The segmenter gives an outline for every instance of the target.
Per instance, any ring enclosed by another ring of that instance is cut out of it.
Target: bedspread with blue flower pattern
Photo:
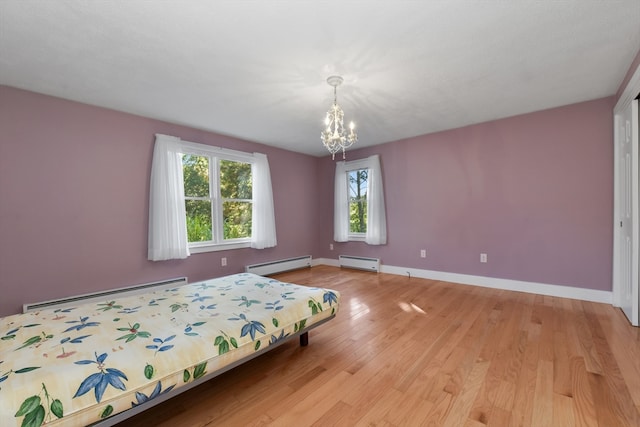
[[[87,425],[137,406],[231,364],[335,314],[339,305],[339,292],[286,283],[248,273],[243,273],[168,289],[96,303],[87,303],[69,308],[44,310],[0,318],[0,418],[2,426]]]

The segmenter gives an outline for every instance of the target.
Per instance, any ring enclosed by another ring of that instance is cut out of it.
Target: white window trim
[[[255,158],[254,154],[220,147],[212,146],[180,140],[178,144],[181,150],[187,150],[189,154],[197,154],[207,156],[212,156],[224,158],[225,160],[229,160],[254,164]]]
[[[358,241],[365,242],[366,240],[366,233],[359,233],[349,232],[348,236],[348,240],[351,241]]]
[[[189,243],[189,250],[191,254],[221,251],[231,250],[245,248],[250,248],[251,245],[249,237],[246,242],[227,242],[221,243],[199,242],[193,242]]]
[[[253,154],[195,143],[184,141],[180,141],[180,151],[184,154],[188,154],[201,156],[218,159],[214,168],[219,169],[219,160],[227,160],[254,165],[255,161]],[[189,253],[202,253],[238,249],[251,247],[251,237],[245,238],[229,239],[217,242],[212,241],[200,242],[188,242]],[[215,182],[210,182],[210,189],[219,191],[219,170],[217,170],[215,178],[210,175],[210,179],[215,179]],[[214,231],[217,235],[221,235],[222,231],[222,226],[217,220]],[[221,212],[221,205],[222,201],[218,194],[216,197],[218,206],[215,209]],[[210,164],[210,171],[213,166]]]
[[[345,173],[347,177],[347,187],[349,182],[348,179],[349,173],[354,171],[361,170],[365,170],[369,171],[370,167],[369,166],[370,164],[369,159],[362,159],[349,162],[345,162]],[[356,232],[351,232],[349,226],[348,239],[350,241],[357,241],[366,242],[366,233]],[[349,209],[350,204],[349,191],[347,189],[347,208]],[[367,187],[368,189],[368,182]]]

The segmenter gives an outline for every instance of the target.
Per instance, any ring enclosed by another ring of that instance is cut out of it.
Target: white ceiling
[[[344,84],[338,88],[338,101],[345,111],[345,120],[356,122],[361,147],[607,96],[615,94],[640,46],[640,0],[530,0],[316,1],[288,0],[278,1],[166,0],[159,2],[136,0],[87,1],[83,0],[0,0],[0,84],[17,87],[224,134],[317,156],[327,154],[319,139],[324,116],[334,96],[325,78],[336,73],[344,77]]]

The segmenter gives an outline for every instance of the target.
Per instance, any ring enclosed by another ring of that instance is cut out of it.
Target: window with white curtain
[[[275,222],[269,166],[266,155],[258,153],[247,153],[183,141],[178,138],[164,135],[156,135],[152,167],[149,221],[149,259],[154,260],[185,258],[192,253],[250,247],[260,249],[276,246]]]
[[[372,245],[381,245],[386,244],[386,218],[383,187],[379,156],[375,155],[364,159],[347,162],[336,162],[334,197],[334,240],[338,242],[353,241],[363,241]]]

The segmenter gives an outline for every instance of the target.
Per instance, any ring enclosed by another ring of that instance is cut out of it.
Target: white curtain
[[[273,247],[277,245],[274,208],[270,172],[267,156],[261,153],[254,153],[254,162],[252,166],[253,186],[252,226],[251,247],[258,249]]]
[[[342,162],[336,162],[334,190],[334,241],[339,242],[344,242],[348,241],[349,227],[349,210],[348,187],[348,180],[346,164],[343,160]]]
[[[368,158],[369,164],[368,180],[367,199],[367,227],[365,239],[366,243],[372,245],[382,245],[386,244],[387,237],[386,228],[386,218],[382,177],[380,163],[378,154]]]
[[[182,259],[189,256],[188,241],[186,229],[186,217],[184,199],[183,172],[180,150],[180,138],[157,134],[154,149],[151,173],[149,214],[148,259],[155,261],[171,259]]]
[[[383,185],[379,156],[375,154],[365,159],[348,162],[336,162],[334,200],[334,242],[345,242],[349,240],[349,214],[348,171],[363,169],[368,169],[367,190],[367,230],[365,236],[365,243],[372,245],[385,245],[387,240],[386,225],[386,218]]]

